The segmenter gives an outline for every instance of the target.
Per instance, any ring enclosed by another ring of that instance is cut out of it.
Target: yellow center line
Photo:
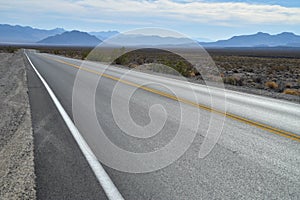
[[[242,122],[246,124],[251,125],[266,131],[294,140],[300,142],[300,135],[296,134],[276,128],[271,126],[254,121],[245,118],[237,115],[221,111],[202,104],[199,104],[189,100],[175,96],[171,94],[154,89],[141,85],[128,81],[120,79],[120,78],[103,73],[87,68],[86,68],[61,60],[44,56],[48,59],[50,59],[66,65],[74,67],[78,69],[86,71],[100,76],[104,77],[135,87],[140,88],[146,91],[160,95],[174,100],[180,102],[199,108],[207,111],[219,114],[231,119]]]

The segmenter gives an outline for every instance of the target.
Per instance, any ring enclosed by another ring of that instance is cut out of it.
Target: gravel
[[[33,141],[31,118],[28,96],[28,92],[23,53],[20,51],[15,53],[0,53],[0,97],[1,101],[0,108],[0,185],[0,200],[11,199],[36,199],[34,166]]]

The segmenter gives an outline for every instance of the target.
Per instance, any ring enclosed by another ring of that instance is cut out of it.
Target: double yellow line
[[[44,56],[48,59],[50,59],[69,66],[95,74],[104,77],[129,85],[135,87],[140,88],[146,91],[166,97],[174,100],[180,102],[211,112],[219,114],[231,119],[242,122],[246,124],[254,126],[263,130],[265,130],[278,135],[300,142],[300,135],[295,134],[290,132],[279,129],[268,125],[253,121],[240,116],[214,109],[205,105],[196,103],[192,101],[182,98],[154,89],[134,83],[129,81],[123,80],[117,77],[113,76],[90,69],[86,68],[61,60]]]

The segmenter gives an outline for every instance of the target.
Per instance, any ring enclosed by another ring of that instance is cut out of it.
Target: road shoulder
[[[19,52],[13,53],[0,53],[0,97],[1,101],[0,108],[1,117],[0,124],[0,199],[36,199],[33,148],[34,150],[31,120],[31,116],[28,95],[27,83],[22,52]]]

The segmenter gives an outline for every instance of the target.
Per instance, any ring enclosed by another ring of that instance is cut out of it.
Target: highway
[[[300,199],[300,105],[284,101],[263,97],[194,84],[190,84],[183,81],[132,71],[111,66],[107,70],[104,64],[67,58],[53,55],[37,53],[33,51],[26,51],[32,63],[47,82],[69,115],[78,124],[78,128],[96,155],[103,155],[104,168],[122,195],[126,199]],[[107,155],[96,146],[103,146],[103,142],[94,137],[93,116],[90,112],[95,108],[95,114],[100,125],[109,140],[119,147],[128,151],[141,153],[154,151],[164,147],[174,138],[179,127],[186,136],[179,139],[184,144],[190,144],[184,152],[179,151],[169,152],[168,157],[161,157],[161,162],[145,166],[146,173],[130,173],[139,171],[140,163],[133,158],[130,166],[116,166],[128,172],[118,171],[108,165],[124,159],[123,154]],[[212,143],[217,142],[211,151],[200,151],[206,135],[214,140],[208,144],[209,150]],[[127,126],[129,120],[130,116],[135,123],[143,127],[147,127],[145,133],[138,127]],[[160,165],[169,159],[176,160],[164,168]],[[130,110],[130,115],[126,115],[126,107]],[[152,171],[156,166],[162,169]],[[128,105],[124,104],[129,96]],[[50,121],[51,126],[55,127],[54,123]],[[89,133],[88,127],[93,130]],[[163,128],[157,131],[158,126]],[[155,136],[150,134],[158,132]]]

